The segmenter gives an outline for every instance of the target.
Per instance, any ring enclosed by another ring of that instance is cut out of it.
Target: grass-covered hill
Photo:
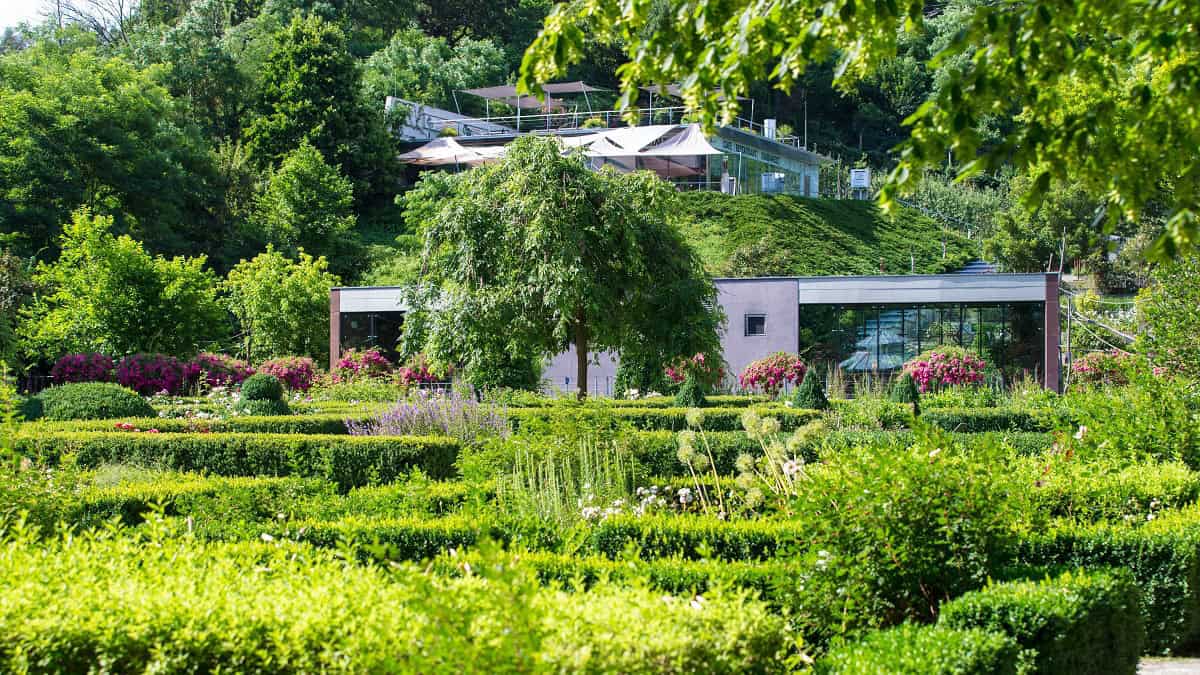
[[[903,209],[892,216],[882,213],[873,201],[813,199],[779,195],[748,195],[732,196],[709,192],[691,192],[681,196],[688,217],[684,228],[712,275],[725,276],[846,275],[854,274],[909,273],[911,255],[917,274],[952,271],[978,256],[978,246],[962,235],[913,210]],[[943,240],[947,248],[943,258]]]

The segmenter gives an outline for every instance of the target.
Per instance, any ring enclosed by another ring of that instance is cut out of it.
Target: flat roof
[[[1048,282],[1056,273],[1033,273],[1029,274],[954,274],[920,275],[823,276],[801,277],[729,278],[714,279],[718,286],[747,283],[767,283],[784,282],[797,284],[798,304],[900,304],[945,303],[1034,302],[1045,302]]]

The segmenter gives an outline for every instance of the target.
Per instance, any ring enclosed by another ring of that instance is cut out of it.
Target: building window
[[[745,317],[745,336],[760,336],[766,334],[766,325],[765,327],[766,316],[762,314],[747,314]]]

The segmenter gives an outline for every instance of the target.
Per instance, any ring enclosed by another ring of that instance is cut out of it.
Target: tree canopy
[[[1104,196],[1108,223],[1134,219],[1170,185],[1170,217],[1156,249],[1161,255],[1192,247],[1200,233],[1200,158],[1190,148],[1200,147],[1200,119],[1193,113],[1200,102],[1200,6],[1185,0],[1030,0],[973,4],[963,26],[929,60],[939,71],[940,84],[906,121],[911,134],[899,145],[899,160],[880,196],[887,205],[918,180],[923,170],[954,158],[961,178],[1011,162],[1034,171],[1027,204],[1038,204],[1054,178],[1079,181],[1092,194]],[[665,0],[674,21],[658,21],[659,3],[612,0],[571,0],[555,7],[521,65],[522,84],[532,88],[559,75],[583,57],[586,38],[621,44],[628,61],[620,67],[623,104],[633,106],[640,85],[680,82],[686,103],[708,124],[731,120],[737,113],[737,96],[746,95],[755,82],[768,79],[788,91],[810,66],[836,61],[834,81],[845,90],[895,57],[904,33],[924,30],[926,1],[866,3],[855,0]],[[980,130],[987,117],[1011,115],[1019,122],[986,145]]]
[[[564,154],[557,140],[528,137],[513,142],[503,162],[421,184],[411,195],[429,211],[424,227],[429,287],[439,289],[406,325],[406,331],[427,331],[426,345],[435,359],[476,369],[506,359],[553,356],[573,344],[578,353],[577,374],[581,397],[586,395],[589,352],[658,353],[661,362],[716,345],[720,317],[713,309],[716,290],[673,221],[676,210],[674,189],[648,172],[618,174],[609,169],[592,171],[580,153]]]
[[[100,352],[110,354],[160,352],[187,357],[221,342],[227,335],[228,321],[217,299],[217,277],[206,266],[205,256],[167,258],[147,254],[140,243],[125,235],[112,234],[113,218],[80,211],[75,214],[61,236],[61,254],[56,262],[39,264],[32,279],[36,291],[31,302],[22,310],[25,320],[19,329],[26,354],[51,358],[70,352]]]

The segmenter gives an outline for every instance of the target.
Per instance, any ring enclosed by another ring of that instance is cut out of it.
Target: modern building
[[[779,133],[773,119],[754,120],[753,101],[749,103],[750,119],[741,118],[709,135],[701,132],[698,125],[687,123],[685,108],[673,103],[678,88],[663,88],[655,104],[655,92],[647,90],[649,105],[639,110],[633,125],[618,111],[593,109],[591,99],[605,90],[580,82],[548,83],[546,100],[516,93],[515,86],[508,85],[462,90],[457,94],[485,102],[483,115],[469,115],[390,97],[386,105],[390,111],[400,106],[408,112],[395,131],[407,145],[399,161],[418,167],[456,170],[500,160],[507,144],[519,136],[531,134],[560,138],[566,151],[577,149],[589,157],[594,168],[607,165],[619,171],[650,170],[682,189],[717,190],[733,194],[784,193],[815,197],[820,195],[820,166],[830,160],[803,146],[801,137]]]
[[[728,319],[722,340],[724,357],[731,373],[739,373],[751,362],[778,351],[796,352],[818,369],[839,369],[845,376],[891,374],[916,355],[936,345],[957,345],[975,352],[1011,380],[1031,376],[1050,389],[1059,389],[1059,277],[1052,274],[975,274],[717,279],[718,300]],[[392,287],[337,288],[331,292],[331,366],[345,348],[374,346],[388,352],[396,345],[404,311],[399,299],[400,289]],[[575,352],[572,348],[548,362],[543,376],[548,389],[571,392],[577,389]],[[611,395],[619,361],[614,354],[594,354],[587,387],[590,394]]]

